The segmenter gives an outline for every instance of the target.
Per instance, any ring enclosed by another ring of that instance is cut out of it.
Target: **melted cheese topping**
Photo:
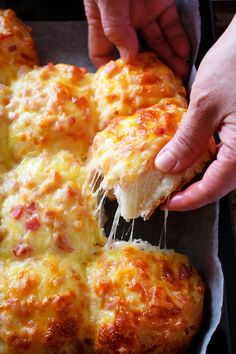
[[[94,77],[94,85],[95,99],[97,103],[98,110],[100,117],[100,128],[103,129],[114,117],[133,114],[139,109],[157,104],[160,99],[168,97],[174,97],[177,93],[185,98],[185,90],[180,79],[170,69],[157,59],[154,53],[144,53],[138,55],[136,59],[130,64],[126,64],[120,59],[115,61],[111,61],[107,64],[98,70]]]
[[[16,74],[20,66],[25,65],[23,66],[31,67],[38,63],[37,55],[32,38],[30,34],[30,29],[28,26],[24,25],[22,21],[18,19],[14,12],[11,10],[0,10],[0,82],[6,84],[16,77]]]
[[[204,286],[198,274],[190,266],[185,256],[172,252],[163,252],[156,248],[146,247],[145,243],[137,245],[119,243],[108,249],[101,250],[96,258],[88,267],[88,282],[91,293],[90,311],[93,321],[97,323],[96,348],[101,353],[142,353],[146,352],[159,353],[176,353],[184,352],[199,327],[203,305]]]
[[[41,68],[36,68],[14,82],[11,87],[12,91],[12,97],[7,107],[11,123],[9,136],[10,146],[16,160],[20,160],[25,154],[34,151],[39,151],[46,148],[56,152],[62,149],[67,149],[74,152],[78,156],[85,158],[89,146],[92,142],[94,136],[97,130],[97,122],[93,106],[90,99],[91,93],[90,82],[91,84],[92,74],[87,74],[85,69],[62,64],[55,65],[49,64]]]
[[[183,101],[181,97],[177,97],[173,99],[164,99],[152,107],[143,109],[131,116],[115,118],[112,121],[104,130],[96,135],[91,150],[91,160],[89,163],[90,169],[97,171],[104,177],[102,184],[105,189],[111,189],[117,184],[125,188],[135,182],[139,176],[148,170],[154,170],[154,160],[157,154],[166,143],[173,137],[182,118],[186,110],[180,106],[175,104],[179,101],[181,105]]]
[[[1,211],[1,224],[2,236],[0,252],[0,258],[5,259],[9,258],[22,259],[51,252],[55,252],[63,257],[66,253],[75,253],[80,256],[80,260],[87,258],[97,245],[103,245],[105,241],[102,235],[102,231],[95,215],[97,204],[91,192],[86,186],[86,174],[82,164],[69,153],[63,151],[54,156],[46,152],[36,157],[25,158],[17,168],[6,174],[1,187],[2,204]]]
[[[0,267],[0,292],[1,296],[0,309],[1,326],[0,337],[0,345],[1,353],[15,353],[19,354],[32,353],[57,353],[61,352],[65,353],[89,353],[89,349],[87,345],[93,334],[93,325],[89,320],[89,303],[88,289],[86,281],[84,267],[69,256],[60,257],[60,255],[50,254],[39,258],[31,258],[19,261],[18,260],[5,262],[4,267]]]

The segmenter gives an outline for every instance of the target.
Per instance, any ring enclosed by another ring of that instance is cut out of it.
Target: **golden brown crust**
[[[90,256],[96,245],[103,245],[105,241],[98,221],[95,216],[97,205],[96,201],[89,188],[86,188],[86,172],[81,162],[68,152],[62,151],[54,155],[45,152],[35,157],[27,158],[9,173],[5,175],[0,190],[1,203],[0,207],[1,225],[3,232],[3,236],[1,241],[0,256],[2,260],[13,258],[20,260],[40,256],[49,252],[59,254],[63,257],[68,254],[80,256],[80,262]]]
[[[1,327],[0,340],[5,343],[5,353],[55,353],[61,350],[74,350],[83,344],[84,351],[80,353],[87,353],[85,339],[92,337],[93,325],[89,323],[88,308],[88,292],[83,268],[78,267],[77,263],[70,260],[53,255],[48,255],[36,260],[30,259],[21,264],[17,264],[17,261],[8,262],[5,266],[4,273],[1,271],[1,302],[0,307]]]
[[[97,120],[91,100],[91,89],[90,87],[92,76],[91,74],[87,74],[85,69],[69,65],[61,64],[55,65],[49,64],[39,68],[35,68],[12,84],[12,97],[7,107],[8,115],[11,122],[9,133],[9,141],[14,157],[17,161],[21,160],[25,154],[32,152],[39,152],[45,149],[55,151],[62,149],[66,149],[73,152],[76,156],[85,159],[89,145],[91,145],[94,136],[97,130]]]
[[[180,78],[175,75],[171,69],[158,60],[154,53],[140,53],[132,63],[126,64],[120,59],[115,61],[111,61],[97,71],[94,77],[94,89],[95,99],[100,118],[99,123],[100,129],[104,129],[111,120],[115,117],[130,115],[134,114],[138,110],[142,108],[149,107],[159,102],[163,98],[170,98],[179,95],[184,98],[186,94]]]
[[[13,78],[14,80],[17,70],[22,66],[32,67],[38,63],[38,58],[37,54],[31,35],[31,29],[27,26],[15,15],[14,11],[10,10],[0,10],[0,78],[0,83],[8,84]]]
[[[104,185],[107,185],[107,189],[112,189],[117,183],[125,188],[136,181],[138,177],[148,170],[154,170],[154,158],[164,145],[173,137],[186,110],[182,105],[186,106],[186,102],[179,95],[174,98],[164,99],[154,106],[142,109],[138,111],[133,115],[114,118],[104,130],[96,134],[90,153],[91,160],[89,162],[91,169],[100,172],[104,179]]]
[[[123,243],[112,248],[101,251],[96,260],[92,262],[88,269],[88,277],[92,295],[92,308],[93,318],[98,322],[96,344],[101,353],[133,353],[137,354],[150,353],[182,353],[189,344],[200,325],[203,306],[204,285],[196,271],[191,268],[185,256],[180,254],[145,250],[145,245],[141,246],[142,250],[136,246]]]

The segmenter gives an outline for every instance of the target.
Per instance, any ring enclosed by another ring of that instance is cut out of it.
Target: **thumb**
[[[114,1],[106,0],[98,0],[97,2],[99,7],[102,25],[105,36],[117,47],[123,60],[127,62],[135,58],[138,52],[138,40],[136,32],[132,25],[130,17],[129,8],[129,1],[125,0]]]
[[[195,101],[189,105],[189,107],[175,135],[164,147],[158,154],[155,160],[155,165],[157,169],[165,173],[180,173],[188,167],[205,151],[210,138],[214,133],[214,132],[217,127],[217,121],[214,110],[206,104],[202,104],[200,98],[200,102]]]

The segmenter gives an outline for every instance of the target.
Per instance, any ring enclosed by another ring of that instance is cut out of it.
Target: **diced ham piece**
[[[8,52],[12,52],[16,50],[17,49],[16,45],[13,45],[8,47]]]
[[[25,226],[27,230],[32,231],[37,231],[40,227],[41,225],[39,219],[35,216],[30,219],[26,221]]]
[[[72,252],[73,250],[73,249],[69,244],[67,237],[62,233],[58,233],[56,236],[55,241],[56,244],[58,248],[59,248],[64,251],[68,252]]]
[[[26,208],[27,209],[25,209],[27,213],[31,215],[35,213],[36,213],[37,209],[36,203],[35,202],[31,202]]]
[[[28,245],[26,241],[22,240],[20,240],[16,245],[13,250],[13,253],[15,257],[20,258],[24,258],[30,255],[31,251],[32,253],[32,248]]]
[[[0,35],[0,41],[3,40],[8,39],[13,37],[13,33],[6,34],[2,33]]]
[[[22,205],[18,205],[14,207],[13,207],[11,211],[11,216],[15,218],[15,219],[19,219],[21,216],[23,212],[24,208]]]

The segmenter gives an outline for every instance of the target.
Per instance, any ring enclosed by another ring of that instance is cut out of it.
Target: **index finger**
[[[125,62],[128,62],[135,58],[138,52],[139,45],[137,35],[135,30],[131,22],[130,13],[130,5],[128,0],[110,1],[112,0],[97,0],[98,2],[103,30],[107,38],[116,46],[119,51],[120,55]]]
[[[105,64],[113,58],[112,50],[113,46],[112,44],[105,35],[103,29],[101,21],[100,12],[95,1],[91,0],[87,0],[84,2],[85,6],[85,10],[88,22],[88,42],[89,56],[94,65],[98,67]]]

